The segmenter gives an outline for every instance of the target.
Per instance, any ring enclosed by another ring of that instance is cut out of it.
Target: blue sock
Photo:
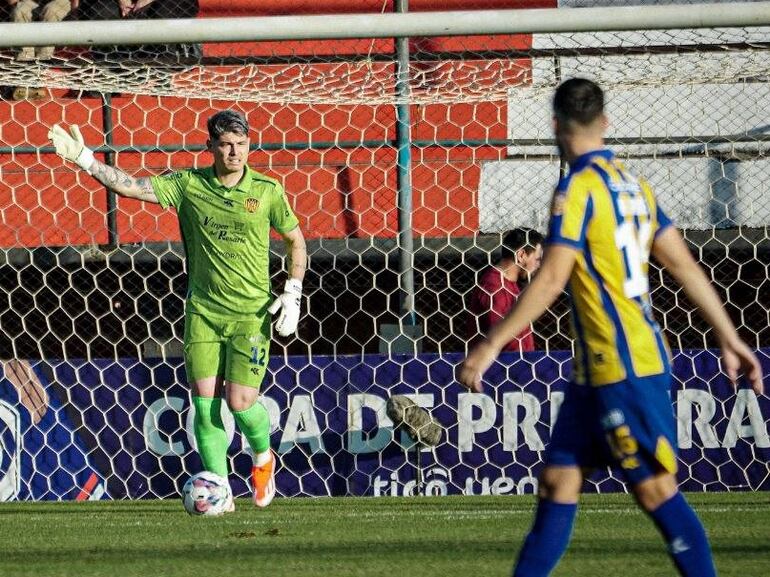
[[[566,549],[570,539],[577,510],[577,504],[561,504],[540,498],[532,527],[522,547],[514,570],[513,577],[547,577],[555,567]]]
[[[666,541],[671,556],[680,574],[684,577],[716,577],[716,573],[709,544],[703,526],[695,513],[683,497],[678,491],[674,496],[660,506],[650,514]]]

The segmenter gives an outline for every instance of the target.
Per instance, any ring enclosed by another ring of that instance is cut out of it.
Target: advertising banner
[[[271,444],[279,456],[277,487],[282,496],[400,495],[427,494],[532,494],[553,423],[556,419],[570,370],[569,352],[505,353],[486,375],[483,394],[468,393],[454,381],[454,369],[462,358],[459,354],[441,355],[272,358],[262,398],[272,418]],[[0,499],[164,498],[174,496],[189,475],[200,470],[192,428],[193,416],[181,360],[107,360],[54,362],[7,362],[0,386]],[[676,381],[672,396],[680,456],[679,478],[684,490],[770,490],[770,400],[742,387],[736,392],[720,372],[714,351],[678,351],[674,362]],[[388,398],[395,394],[406,395],[428,410],[444,431],[437,447],[418,450],[405,433],[395,429],[385,410]],[[236,495],[247,495],[251,456],[226,407],[222,413],[230,440],[231,482]],[[598,471],[586,482],[585,491],[599,492],[624,490],[617,472]],[[760,351],[766,375],[770,371],[767,351]]]

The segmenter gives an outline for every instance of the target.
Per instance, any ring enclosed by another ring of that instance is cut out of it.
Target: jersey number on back
[[[649,221],[640,222],[637,229],[633,221],[626,220],[616,229],[615,236],[616,246],[622,251],[626,270],[626,277],[624,281],[624,292],[627,297],[632,298],[638,297],[648,292],[649,288],[649,282],[646,272],[649,259],[649,243],[651,232],[651,226]]]

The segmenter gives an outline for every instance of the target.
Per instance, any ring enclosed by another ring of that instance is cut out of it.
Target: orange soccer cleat
[[[254,502],[256,506],[264,508],[270,504],[274,497],[276,492],[275,479],[275,469],[276,461],[275,454],[270,449],[270,460],[265,464],[261,466],[254,466],[252,469],[252,482],[254,490]]]

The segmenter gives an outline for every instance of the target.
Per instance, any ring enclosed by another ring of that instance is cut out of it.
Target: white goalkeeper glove
[[[69,161],[73,162],[83,169],[90,172],[90,169],[95,159],[93,151],[86,147],[78,125],[72,125],[69,133],[56,123],[48,132],[48,137],[55,148],[57,154]]]
[[[275,299],[267,311],[271,314],[281,311],[275,323],[275,327],[279,335],[284,337],[292,335],[296,332],[300,315],[300,304],[302,293],[302,282],[296,279],[291,278],[286,281],[283,293]]]

